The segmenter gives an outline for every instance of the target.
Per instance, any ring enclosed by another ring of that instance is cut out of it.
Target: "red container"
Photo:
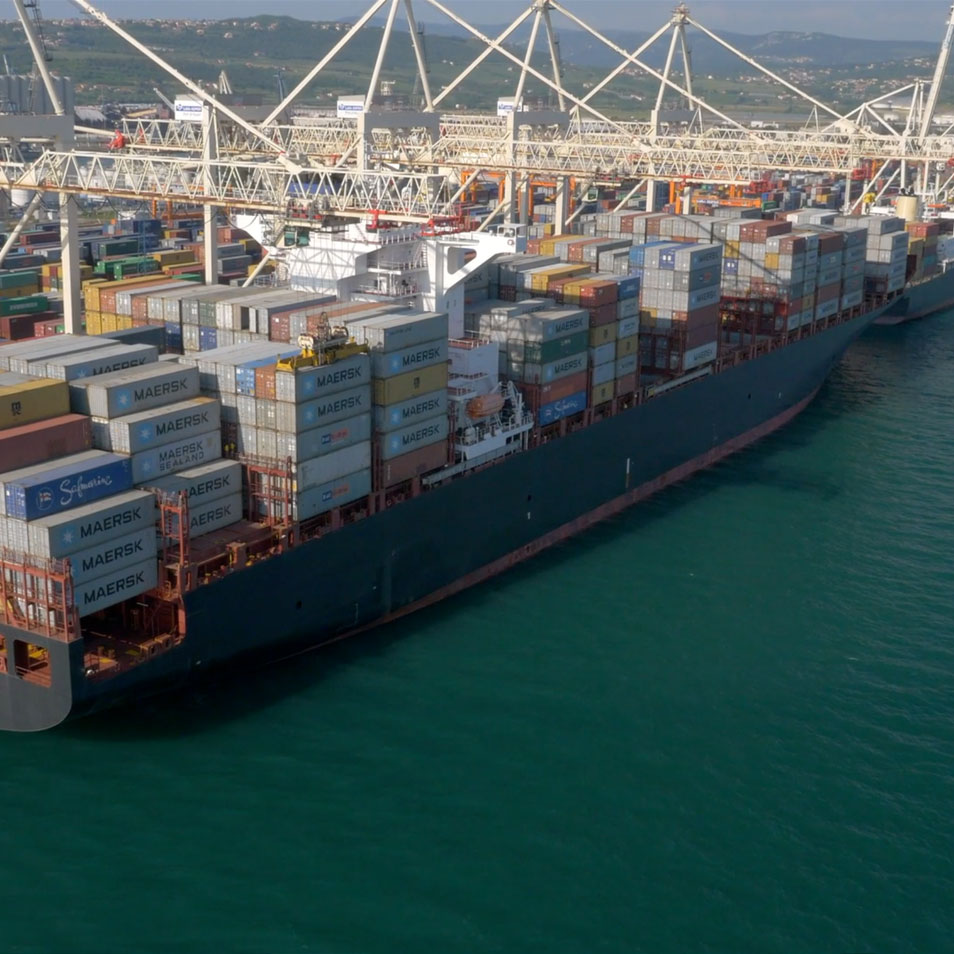
[[[816,304],[819,304],[840,299],[840,282],[818,287],[816,291]]]
[[[280,342],[288,342],[290,339],[290,326],[289,313],[271,315],[269,325],[269,340]]]
[[[584,307],[597,307],[611,303],[615,305],[618,301],[618,295],[619,287],[617,281],[601,280],[588,281],[580,287],[580,304]]]
[[[586,308],[590,315],[590,327],[597,327],[617,321],[617,302],[612,302],[601,306]]]
[[[376,469],[375,489],[380,490],[443,467],[447,463],[448,447],[446,440],[436,443],[380,463]]]
[[[604,241],[602,238],[591,238],[577,242],[571,243],[568,248],[568,262],[573,263],[580,264],[584,263],[584,251],[586,247]]]
[[[535,255],[539,254],[540,244],[541,240],[537,238],[528,239],[526,252],[531,255]]]
[[[20,340],[35,336],[34,329],[38,319],[38,315],[16,315],[0,317],[0,338],[11,340]],[[48,314],[43,313],[40,320]]]
[[[276,400],[276,371],[274,365],[255,368],[255,397],[270,400]]]
[[[52,336],[63,332],[64,326],[62,318],[55,318],[37,322],[34,327],[34,337],[43,337]]]
[[[615,396],[618,397],[635,392],[637,383],[637,377],[636,372],[616,379],[615,388]]]
[[[547,291],[547,297],[552,298],[557,304],[563,304],[565,300],[563,289],[566,285],[579,282],[579,278],[565,278],[552,281],[548,284]]]
[[[4,470],[15,470],[55,458],[88,450],[92,445],[91,419],[85,415],[71,414],[0,431],[0,457]]]
[[[524,396],[530,409],[535,411],[547,404],[560,400],[587,389],[588,385],[588,371],[582,371],[576,374],[542,385],[533,385],[521,383],[518,385]]]
[[[840,251],[844,248],[845,242],[845,237],[844,233],[838,232],[827,233],[821,234],[819,241],[819,255],[825,255]]]

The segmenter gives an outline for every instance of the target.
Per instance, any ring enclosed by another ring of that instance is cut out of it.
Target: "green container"
[[[0,289],[9,288],[13,288],[38,282],[38,271],[33,269],[15,271],[0,273]]]
[[[546,364],[566,356],[586,351],[589,346],[589,333],[587,329],[564,337],[544,342],[531,341],[525,342],[523,360],[528,363],[539,364]]]
[[[0,316],[4,317],[25,314],[35,314],[49,309],[49,299],[43,295],[32,295],[5,299],[0,299]]]

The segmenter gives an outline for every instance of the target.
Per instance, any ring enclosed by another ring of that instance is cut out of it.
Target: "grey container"
[[[91,351],[111,346],[115,343],[106,338],[94,336],[80,336],[64,334],[43,338],[12,342],[0,348],[0,370],[14,371],[23,374],[29,374],[28,362],[43,357],[52,359],[58,356]]]
[[[200,396],[199,375],[197,368],[171,363],[157,362],[137,369],[114,372],[91,380],[70,382],[70,402],[72,411],[109,419]]]
[[[290,459],[293,463],[315,457],[322,453],[337,450],[370,439],[372,431],[370,414],[365,413],[360,415],[306,431],[299,434],[287,434],[283,432],[276,432],[276,449],[273,456],[281,460]]]
[[[434,417],[404,428],[381,435],[376,438],[380,460],[388,460],[447,439],[449,428],[448,417]]]
[[[294,434],[371,411],[371,385],[363,385],[358,387],[320,397],[312,401],[296,404],[279,402],[277,420],[278,430],[287,433]]]
[[[375,429],[383,433],[400,428],[409,426],[421,420],[448,413],[448,398],[446,389],[439,389],[390,406],[375,406],[374,413]]]
[[[61,558],[93,545],[125,535],[146,527],[154,527],[157,520],[155,496],[147,491],[133,490],[52,516],[31,521],[28,525],[28,551],[37,557]]]
[[[372,373],[375,378],[388,378],[396,375],[418,370],[442,363],[446,363],[449,357],[449,346],[447,338],[418,344],[394,352],[373,352],[372,357]]]
[[[370,469],[344,476],[296,495],[293,503],[295,519],[302,521],[355,501],[370,494],[372,487]]]
[[[142,562],[91,580],[75,587],[74,594],[76,607],[81,618],[153,589],[158,585],[158,563],[154,557]]]
[[[513,332],[513,336],[527,340],[548,341],[589,329],[589,313],[582,308],[542,310],[518,316],[507,327]]]
[[[155,557],[157,553],[156,538],[156,530],[150,526],[126,535],[105,541],[100,541],[85,549],[75,552],[69,556],[74,584],[79,585],[95,578],[114,573],[119,570]]]
[[[448,314],[435,312],[427,313],[406,314],[395,316],[381,316],[347,323],[348,329],[359,342],[365,343],[374,351],[390,352],[413,347],[413,346],[448,337]]]
[[[184,470],[170,476],[150,482],[150,488],[171,493],[185,492],[190,507],[205,504],[213,500],[240,493],[242,489],[242,467],[237,461],[221,460]]]
[[[371,379],[370,357],[366,354],[356,354],[338,361],[324,365],[297,369],[295,372],[276,371],[276,396],[279,401],[295,403],[300,403],[370,383]]]
[[[295,490],[304,491],[329,482],[343,476],[369,468],[371,463],[371,441],[367,440],[299,462],[295,469]]]
[[[198,503],[189,509],[189,537],[192,539],[208,533],[237,523],[243,519],[242,508],[242,493],[238,492],[214,499],[209,499],[202,503]],[[173,529],[175,530],[175,520],[173,520]]]
[[[221,425],[220,403],[213,398],[201,397],[107,421],[94,419],[94,445],[103,449],[133,454],[180,439],[213,430],[219,430]]]
[[[132,455],[131,459],[133,482],[139,484],[169,475],[217,459],[221,457],[221,432],[217,429],[198,434]]]
[[[93,351],[51,358],[42,357],[30,362],[30,371],[46,377],[69,381],[86,378],[132,368],[156,362],[158,358],[158,349],[150,345],[115,345]]]

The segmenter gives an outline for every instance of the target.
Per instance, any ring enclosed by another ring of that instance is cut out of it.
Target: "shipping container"
[[[305,491],[332,481],[349,474],[368,469],[371,464],[371,441],[363,441],[340,449],[328,451],[310,459],[299,461],[295,468],[295,491]]]
[[[97,502],[76,508],[54,516],[37,519],[27,524],[29,551],[33,555],[50,558],[62,558],[98,543],[117,538],[147,527],[155,527],[157,519],[155,496],[147,491],[135,490],[107,497]]]
[[[2,506],[6,515],[27,520],[48,516],[130,489],[132,484],[130,462],[127,458],[99,451],[88,451],[0,475],[3,492]]]
[[[372,429],[371,414],[365,413],[357,416],[298,433],[274,432],[275,448],[272,455],[261,449],[257,452],[262,456],[273,456],[281,460],[289,459],[294,463],[371,439]],[[260,444],[263,436],[260,432],[259,440]]]
[[[110,420],[94,420],[94,431],[96,446],[105,450],[133,454],[186,437],[220,429],[220,404],[216,399],[202,397]]]
[[[373,351],[390,352],[407,349],[429,342],[448,338],[448,317],[446,313],[414,313],[410,314],[387,315],[364,318],[360,317],[350,321],[345,319],[349,333],[360,343],[366,343]]]
[[[402,402],[423,394],[446,387],[448,382],[448,366],[445,361],[429,367],[383,379],[374,379],[373,384],[374,404],[385,406]]]
[[[422,446],[415,450],[383,461],[375,475],[378,490],[387,488],[446,466],[448,455],[448,446],[446,441],[439,441],[430,445]]]
[[[198,368],[170,362],[157,362],[139,368],[115,372],[92,379],[69,383],[70,404],[76,412],[110,419],[201,396]]]
[[[68,414],[63,416],[0,431],[0,466],[5,471],[13,471],[56,458],[79,453],[92,448],[92,432],[90,419],[83,415]]]
[[[227,460],[218,460],[213,462],[180,471],[176,474],[147,482],[149,488],[170,493],[185,493],[190,509],[224,497],[242,493],[242,467],[237,461]]]
[[[157,552],[156,539],[156,530],[151,526],[114,539],[99,541],[87,548],[72,553],[69,557],[74,585],[79,586],[89,581],[156,557]]]
[[[439,389],[390,406],[374,406],[374,424],[376,430],[383,433],[400,428],[409,426],[423,420],[437,416],[448,415],[448,399],[446,389]]]
[[[369,383],[371,379],[370,357],[366,354],[356,354],[330,364],[300,368],[293,372],[282,370],[276,371],[275,388],[277,400],[296,403],[311,400]]]
[[[358,387],[332,393],[313,400],[297,404],[277,402],[276,429],[290,435],[366,413],[371,411],[371,390],[366,384]]]
[[[448,436],[449,424],[447,417],[439,416],[419,421],[407,427],[379,435],[376,439],[379,459],[385,461],[401,456],[433,443],[445,442]]]
[[[133,483],[138,484],[173,474],[181,470],[192,468],[222,457],[221,432],[217,429],[199,433],[130,455]]]
[[[153,557],[133,566],[120,569],[77,586],[74,592],[76,607],[81,618],[109,607],[155,588],[158,584],[158,561]]]
[[[537,412],[537,423],[542,426],[556,422],[571,415],[585,410],[587,406],[587,391],[584,390],[541,406]]]
[[[447,338],[414,345],[397,351],[387,352],[373,352],[371,356],[372,376],[377,379],[384,379],[412,372],[419,371],[440,363],[447,364],[449,347]]]
[[[297,494],[295,498],[295,520],[304,521],[367,496],[371,493],[372,487],[370,470],[364,470],[344,476]]]
[[[132,345],[118,344],[91,352],[50,358],[41,357],[29,362],[29,373],[37,373],[46,377],[69,381],[91,377],[153,363],[158,359],[158,348],[148,345]]]

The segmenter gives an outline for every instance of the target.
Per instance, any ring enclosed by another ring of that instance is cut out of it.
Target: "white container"
[[[346,475],[370,468],[371,460],[371,441],[365,441],[300,462],[296,465],[295,488],[299,492],[307,490]]]
[[[447,417],[433,417],[410,426],[377,437],[380,460],[388,460],[446,439],[448,435],[449,423]]]
[[[200,536],[236,523],[242,521],[242,493],[233,494],[210,500],[189,508],[189,538],[194,539]]]
[[[35,556],[51,558],[61,558],[94,545],[123,536],[147,527],[154,527],[157,521],[156,502],[152,492],[133,490],[62,513],[32,521],[28,525],[29,552]]]
[[[405,373],[419,370],[448,361],[449,341],[445,338],[419,344],[393,352],[373,352],[372,357],[372,373],[375,378],[386,378]]]
[[[135,454],[131,456],[133,483],[139,484],[159,478],[221,458],[221,433],[217,429],[205,433],[195,435]]]
[[[155,588],[158,584],[158,564],[154,557],[140,563],[88,581],[75,587],[74,596],[79,615],[82,617],[117,604]]]
[[[349,331],[359,343],[366,343],[373,351],[391,352],[412,347],[426,342],[448,338],[448,314],[435,312],[375,317],[346,322]]]
[[[358,387],[320,397],[314,400],[296,404],[279,402],[277,417],[277,429],[282,432],[294,434],[337,421],[347,419],[363,413],[371,413],[371,385],[362,385]]]
[[[185,492],[190,509],[224,497],[242,493],[242,473],[241,466],[237,461],[220,460],[178,472],[174,475],[156,480],[150,484],[150,488],[171,493]]]
[[[369,384],[371,380],[370,357],[366,354],[356,354],[331,364],[299,369],[294,372],[276,371],[276,396],[279,401],[297,403],[312,400],[355,387],[364,384]]]
[[[133,368],[156,362],[158,358],[158,349],[151,345],[136,344],[132,345],[115,345],[77,354],[61,356],[55,358],[41,357],[29,362],[30,373],[62,380],[71,381]]]
[[[157,362],[137,369],[114,372],[83,381],[70,381],[70,400],[72,411],[109,419],[166,405],[200,396],[199,375],[197,368],[165,362]]]
[[[447,389],[442,389],[427,393],[393,405],[385,406],[374,406],[375,430],[383,433],[400,428],[408,427],[420,421],[436,416],[447,415],[448,411]]]
[[[174,441],[220,428],[221,415],[219,402],[213,398],[201,397],[138,413],[109,420],[94,419],[94,445],[107,450],[133,454]]]
[[[596,347],[589,349],[589,353],[590,365],[594,367],[600,365],[615,361],[616,357],[616,341],[610,341]]]
[[[295,518],[302,521],[355,501],[371,494],[371,479],[370,470],[364,470],[357,473],[346,475],[315,488],[300,493],[294,498]]]
[[[148,527],[124,536],[100,542],[88,548],[75,552],[69,556],[74,584],[79,585],[102,576],[113,573],[157,556],[156,530],[152,527]]]
[[[296,434],[276,433],[277,443],[273,456],[280,460],[291,459],[293,463],[311,458],[330,451],[338,450],[356,443],[370,439],[372,430],[370,414],[364,414]]]

